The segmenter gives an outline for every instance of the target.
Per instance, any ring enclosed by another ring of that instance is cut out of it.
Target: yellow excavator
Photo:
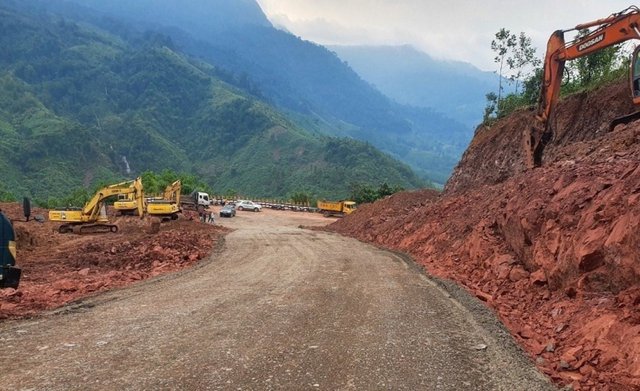
[[[107,217],[105,203],[106,199],[121,194],[132,194],[136,204],[139,216],[144,218],[144,196],[141,178],[134,180],[107,186],[99,190],[83,208],[68,209],[62,210],[51,210],[49,213],[49,220],[63,223],[57,230],[61,233],[75,233],[80,234],[93,233],[118,232],[118,226],[110,223]]]
[[[135,215],[138,209],[138,200],[134,199],[136,197],[134,193],[130,193],[126,194],[118,194],[117,199],[114,203],[114,209],[121,215]]]
[[[170,218],[174,220],[178,218],[178,213],[181,212],[180,204],[181,180],[177,180],[166,187],[164,191],[161,199],[153,198],[146,200],[146,211],[148,215],[161,217],[164,218]]]
[[[640,10],[634,5],[622,11],[613,14],[605,18],[581,24],[566,30],[557,30],[551,36],[548,42],[544,64],[543,79],[537,114],[538,125],[526,130],[524,136],[525,152],[527,164],[530,169],[541,165],[543,151],[546,145],[553,137],[553,130],[550,123],[554,108],[559,96],[565,62],[594,53],[603,49],[629,40],[640,39]],[[634,51],[631,59],[630,82],[632,102],[636,105],[640,105],[640,45]],[[620,124],[624,124],[640,119],[640,111],[613,120],[610,125],[611,129]],[[583,30],[595,27],[593,31],[570,42],[565,42],[564,33],[575,30]]]

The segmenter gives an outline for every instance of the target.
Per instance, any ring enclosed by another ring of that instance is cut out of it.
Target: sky
[[[498,30],[503,27],[517,34],[523,32],[530,36],[540,58],[545,51],[546,43],[553,30],[568,29],[578,24],[602,18],[627,8],[632,0],[539,0],[533,1],[511,0],[398,0],[257,0],[267,16],[276,27],[283,28],[304,39],[325,45],[388,45],[409,44],[437,58],[469,62],[483,70],[495,71],[494,54],[490,48],[491,41]]]

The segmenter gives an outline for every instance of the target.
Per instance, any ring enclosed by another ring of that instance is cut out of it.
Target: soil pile
[[[458,281],[494,309],[544,372],[561,384],[572,384],[574,389],[631,390],[640,388],[640,193],[640,121],[608,130],[608,120],[627,113],[626,92],[620,85],[569,98],[558,106],[556,138],[545,152],[543,167],[525,172],[520,150],[522,129],[533,121],[533,112],[520,112],[488,129],[480,129],[443,194],[437,198],[430,192],[399,194],[375,204],[361,207],[356,213],[333,224],[332,230],[412,254],[432,274]]]
[[[14,221],[18,250],[18,266],[23,270],[19,290],[8,289],[0,290],[0,319],[27,316],[45,310],[55,308],[93,293],[127,285],[137,281],[188,267],[207,256],[225,231],[222,227],[201,223],[190,216],[182,216],[179,220],[162,223],[159,232],[153,234],[153,226],[158,224],[155,219],[128,217],[111,218],[119,227],[118,234],[104,234],[86,235],[60,234],[56,231],[60,223],[31,221],[26,223],[18,204],[0,204],[0,208]],[[34,209],[32,215],[47,216],[48,210]]]

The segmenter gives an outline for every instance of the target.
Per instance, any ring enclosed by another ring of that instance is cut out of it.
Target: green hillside
[[[232,190],[252,196],[287,196],[293,192],[304,191],[316,196],[339,197],[348,194],[350,187],[357,183],[378,184],[384,182],[409,188],[423,185],[420,179],[406,166],[381,153],[370,145],[352,140],[314,135],[295,125],[270,105],[219,79],[220,69],[182,54],[165,35],[130,33],[126,39],[114,36],[86,23],[81,25],[55,15],[37,11],[17,11],[7,3],[0,7],[0,96],[0,195],[7,192],[19,197],[24,194],[41,198],[64,195],[76,187],[133,177],[143,171],[169,169],[196,174],[218,191]]]
[[[100,26],[113,34],[129,38],[132,30],[161,32],[170,37],[183,52],[202,59],[215,66],[217,76],[251,94],[266,100],[298,125],[308,130],[333,136],[348,137],[367,142],[412,167],[421,177],[442,184],[446,181],[467,145],[472,133],[471,128],[426,107],[417,108],[396,103],[365,81],[334,53],[323,47],[272,27],[255,0],[162,0],[160,8],[155,0],[86,0],[80,1],[20,0],[20,6],[61,13],[73,20]],[[460,110],[456,108],[454,118],[458,119]]]

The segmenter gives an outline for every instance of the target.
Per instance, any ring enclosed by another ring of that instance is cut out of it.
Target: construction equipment
[[[352,201],[348,201],[318,201],[317,206],[318,210],[326,217],[333,216],[342,216],[347,215],[353,213],[356,209],[356,203]]]
[[[11,222],[0,210],[0,289],[5,288],[16,288],[18,287],[21,275],[21,269],[15,267],[16,257],[16,236]]]
[[[179,204],[183,209],[190,210],[194,210],[200,213],[204,212],[205,209],[208,209],[211,204],[211,198],[208,193],[196,191],[194,191],[188,196],[183,195],[180,197]]]
[[[148,215],[170,218],[174,220],[178,218],[178,215],[181,211],[180,205],[181,191],[181,180],[177,180],[166,187],[161,199],[151,198],[146,200],[146,211]]]
[[[120,215],[135,215],[137,210],[137,205],[138,201],[135,198],[135,193],[129,193],[127,194],[118,194],[116,203],[114,201],[114,209],[118,211]]]
[[[613,14],[606,18],[578,25],[571,29],[554,31],[548,42],[544,66],[543,78],[537,116],[540,123],[527,131],[524,136],[524,140],[527,165],[531,168],[540,166],[543,152],[546,145],[553,137],[553,131],[550,125],[550,119],[559,95],[565,62],[579,58],[631,39],[640,39],[640,10],[634,5],[622,11]],[[634,51],[631,63],[630,81],[633,104],[640,105],[640,63],[638,59],[639,46]],[[564,32],[588,29],[593,27],[597,29],[571,42],[565,43]],[[640,111],[629,115],[615,119],[611,125],[612,128],[619,124],[629,123],[640,118]]]
[[[141,178],[132,181],[128,181],[104,187],[97,192],[90,201],[85,204],[83,208],[59,210],[53,210],[49,212],[49,221],[64,222],[58,229],[59,233],[68,233],[72,232],[80,234],[91,233],[118,232],[118,225],[110,224],[106,215],[106,211],[105,202],[107,198],[115,196],[119,194],[133,194],[137,204],[137,210],[140,217],[144,217],[144,199],[143,188]]]

